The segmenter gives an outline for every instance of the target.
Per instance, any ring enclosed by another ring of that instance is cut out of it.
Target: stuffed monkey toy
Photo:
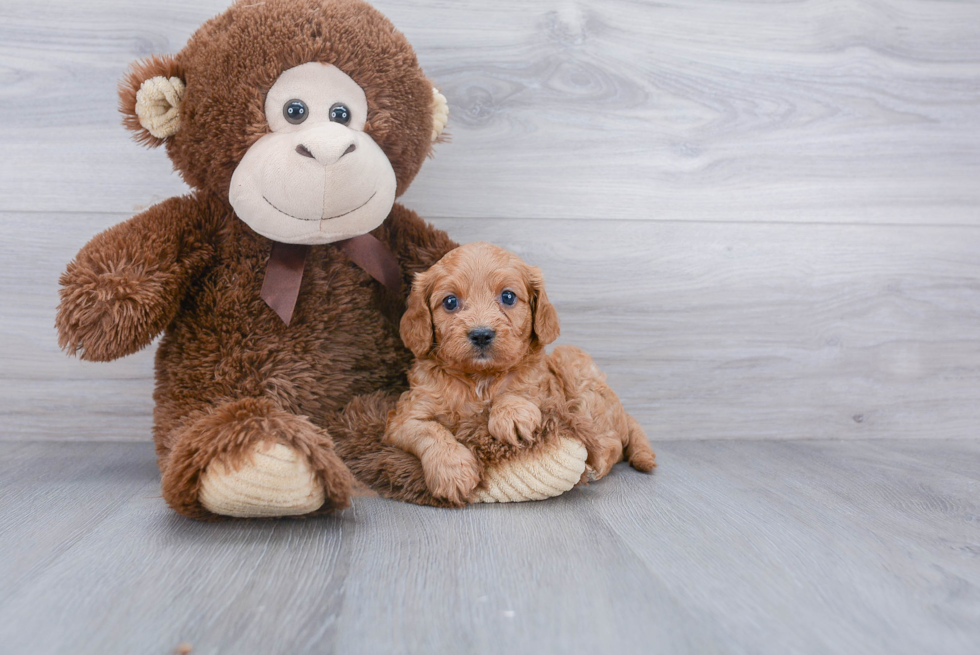
[[[241,0],[202,26],[179,53],[137,62],[119,87],[124,122],[142,145],[164,146],[174,166],[192,190],[187,196],[170,198],[92,238],[63,273],[56,323],[61,347],[85,360],[106,361],[137,352],[162,333],[155,359],[154,436],[165,501],[181,515],[201,519],[321,514],[348,507],[355,477],[385,496],[418,503],[450,505],[427,492],[418,459],[382,442],[386,416],[405,387],[411,357],[397,331],[411,281],[457,244],[394,200],[406,190],[442,134],[448,118],[447,102],[422,72],[411,46],[383,15],[359,0]],[[584,446],[562,435],[558,419],[547,423],[536,446],[512,450],[486,442],[485,485],[472,500],[519,500],[560,494],[582,479],[586,457]],[[511,478],[520,490],[509,496],[486,491]],[[524,493],[514,477],[535,477],[548,482]]]

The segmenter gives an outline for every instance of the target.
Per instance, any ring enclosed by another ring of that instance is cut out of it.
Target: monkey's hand
[[[213,248],[201,232],[202,218],[207,209],[197,198],[188,197],[170,199],[96,236],[83,248],[61,276],[60,302],[56,319],[60,346],[70,354],[87,360],[108,361],[137,351],[144,347],[172,321],[191,282],[205,267],[213,255]]]

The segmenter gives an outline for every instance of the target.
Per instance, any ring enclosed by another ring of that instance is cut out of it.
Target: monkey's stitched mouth
[[[263,195],[262,196],[264,201],[281,214],[288,216],[297,220],[308,221],[320,221],[331,220],[345,216],[358,210],[366,205],[374,198],[378,191],[375,191],[365,202],[351,210],[337,215],[324,218],[305,218],[296,216],[284,211],[279,208]]]

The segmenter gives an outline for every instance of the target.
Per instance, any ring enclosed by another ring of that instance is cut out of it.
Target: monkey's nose
[[[296,145],[295,151],[302,156],[315,159],[317,158],[308,147],[303,144]],[[352,142],[338,158],[339,159],[348,154],[353,153],[356,149],[356,145]]]
[[[468,332],[467,336],[474,345],[481,348],[487,347],[493,340],[495,336],[495,332],[493,329],[486,327],[479,327]]]

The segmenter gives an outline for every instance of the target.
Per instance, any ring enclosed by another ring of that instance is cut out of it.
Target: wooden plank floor
[[[376,498],[357,498],[348,512],[319,520],[200,523],[181,518],[163,506],[151,445],[136,443],[0,443],[0,651],[7,653],[170,653],[184,641],[195,653],[410,653],[964,653],[980,653],[980,443],[973,441],[744,441],[658,442],[660,469],[650,477],[619,466],[608,479],[551,501],[514,506],[477,506],[458,511],[417,507]]]

